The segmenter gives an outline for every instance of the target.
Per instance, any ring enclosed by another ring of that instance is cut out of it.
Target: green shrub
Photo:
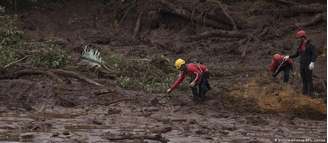
[[[112,56],[104,57],[106,62],[109,66],[113,68],[119,73],[118,84],[120,87],[133,90],[141,90],[149,92],[165,92],[169,86],[170,86],[177,76],[176,72],[173,68],[173,66],[170,66],[164,62],[157,62],[164,59],[160,57],[155,57],[149,61],[150,60],[134,59],[128,59],[120,55],[115,54],[111,53]]]
[[[18,19],[14,16],[1,16],[0,19],[0,66],[2,67],[16,60],[17,60],[17,50],[21,48],[22,46],[23,36],[23,32],[19,31],[15,24],[17,20]]]
[[[33,47],[34,49],[38,48],[38,51],[33,54],[32,59],[32,63],[33,65],[38,67],[53,68],[59,68],[63,67],[69,63],[69,57],[67,51],[66,51],[61,47],[55,44],[50,42],[50,43],[45,42],[43,43],[38,43],[41,45],[37,46],[36,45]]]
[[[0,47],[0,67],[3,67],[8,64],[16,60],[16,55],[15,51],[10,48]]]

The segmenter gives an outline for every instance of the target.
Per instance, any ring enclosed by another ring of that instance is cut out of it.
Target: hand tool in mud
[[[279,65],[278,67],[273,74],[274,75],[278,74],[277,73],[280,69],[287,61],[287,59],[284,59]]]

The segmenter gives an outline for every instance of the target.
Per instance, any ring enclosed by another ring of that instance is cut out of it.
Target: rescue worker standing
[[[186,64],[186,62],[182,59],[177,59],[175,62],[175,66],[180,72],[178,79],[177,79],[171,87],[171,88],[168,89],[167,92],[168,93],[172,92],[174,89],[178,87],[181,82],[185,79],[186,75],[187,75],[193,78],[189,85],[191,87],[194,101],[200,100],[204,100],[205,99],[205,95],[210,88],[208,81],[209,75],[207,67],[203,64],[197,63],[192,63]]]
[[[296,37],[300,42],[299,46],[294,54],[290,56],[285,56],[285,58],[283,59],[295,58],[299,56],[300,56],[300,72],[303,84],[303,94],[306,95],[313,96],[313,86],[312,75],[312,71],[314,68],[314,63],[316,59],[316,51],[315,47],[307,37],[306,34],[306,32],[302,30],[301,30],[296,33]]]
[[[285,56],[280,54],[276,54],[272,57],[272,61],[270,65],[269,66],[269,71],[273,72],[272,73],[272,76],[275,77],[282,71],[284,72],[284,78],[283,80],[286,84],[289,80],[289,75],[290,71],[294,70],[293,69],[292,63],[293,65],[293,63],[291,59],[285,60],[284,58]]]

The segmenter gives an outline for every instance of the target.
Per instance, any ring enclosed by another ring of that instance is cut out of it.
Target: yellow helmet
[[[178,71],[181,67],[181,66],[185,64],[185,61],[184,60],[179,58],[179,60],[178,58],[175,62],[175,66],[177,70],[178,68]]]

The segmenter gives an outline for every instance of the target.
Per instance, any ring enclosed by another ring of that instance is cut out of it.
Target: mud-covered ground
[[[11,78],[0,77],[0,142],[35,142],[39,143],[62,142],[90,143],[97,142],[170,142],[174,143],[207,142],[211,143],[232,142],[238,143],[273,142],[305,141],[312,142],[326,142],[326,62],[326,18],[304,27],[319,51],[314,73],[315,97],[306,97],[301,95],[301,81],[296,61],[295,70],[288,85],[283,84],[280,77],[273,79],[266,70],[273,54],[279,52],[290,54],[295,51],[294,34],[296,28],[285,28],[289,25],[311,21],[314,16],[321,13],[326,17],[326,13],[320,10],[321,6],[326,10],[326,2],[313,0],[314,6],[319,5],[316,10],[310,9],[308,13],[289,13],[290,4],[271,1],[223,1],[225,8],[237,22],[238,32],[248,34],[245,39],[221,36],[200,37],[201,33],[218,28],[197,23],[197,13],[217,15],[224,19],[220,28],[230,32],[231,26],[218,7],[208,2],[203,3],[189,0],[169,1],[187,9],[193,9],[195,16],[194,21],[172,14],[170,10],[162,9],[163,5],[154,1],[142,0],[135,3],[128,1],[112,1],[70,0],[63,3],[29,9],[17,13],[19,27],[24,33],[24,40],[31,42],[42,42],[50,40],[68,50],[71,62],[62,69],[75,71],[105,86],[96,86],[71,77],[42,74],[28,74]],[[169,83],[159,84],[162,80],[171,83],[177,73],[170,67],[178,56],[190,61],[199,60],[207,65],[211,73],[210,83],[213,89],[208,92],[206,101],[202,103],[195,103],[191,101],[189,89],[184,86],[176,91],[170,98],[164,93]],[[79,55],[86,44],[100,50],[103,57],[114,57],[118,55],[125,60],[123,66],[112,64],[119,73],[116,78],[100,76],[91,70],[79,65]],[[48,69],[32,66],[28,64],[19,64],[2,74],[23,70],[38,70],[47,71]],[[135,82],[135,80],[149,80],[147,76],[152,78],[152,84]],[[312,3],[299,0],[298,4],[312,6]],[[33,54],[34,49],[23,49]],[[142,16],[141,24],[136,21]],[[156,74],[151,71],[155,66]],[[155,61],[159,58],[164,60]]]
[[[148,141],[153,142],[157,140],[173,142],[241,142],[273,142],[278,139],[282,140],[291,139],[325,141],[326,137],[326,121],[302,119],[290,114],[266,114],[254,113],[247,111],[243,113],[239,112],[234,112],[226,107],[218,100],[218,96],[211,95],[205,103],[197,104],[193,103],[187,95],[182,95],[171,97],[170,99],[164,98],[156,100],[152,98],[156,95],[146,95],[142,92],[126,91],[127,90],[101,95],[95,93],[102,92],[96,89],[86,89],[85,84],[84,89],[80,87],[63,92],[62,95],[51,95],[33,106],[33,111],[28,111],[24,108],[10,104],[1,107],[1,115],[0,119],[1,125],[1,140],[15,142],[23,141],[42,142],[140,142]],[[16,80],[9,85],[7,93],[11,96],[18,95],[25,93],[29,99],[34,92],[52,93],[52,90],[47,87],[41,87],[42,81],[34,83],[23,80]],[[84,103],[76,98],[83,98],[82,94],[91,90],[94,91],[85,96]],[[19,93],[14,93],[13,86],[18,86],[24,91]],[[59,97],[55,98],[50,96],[62,96],[67,98],[63,100]],[[80,104],[73,107],[66,107],[73,103]],[[69,102],[67,96],[73,96]],[[152,140],[146,140],[150,136]],[[58,99],[54,102],[52,99]],[[88,97],[92,94],[93,97]],[[6,86],[2,84],[1,87]]]

